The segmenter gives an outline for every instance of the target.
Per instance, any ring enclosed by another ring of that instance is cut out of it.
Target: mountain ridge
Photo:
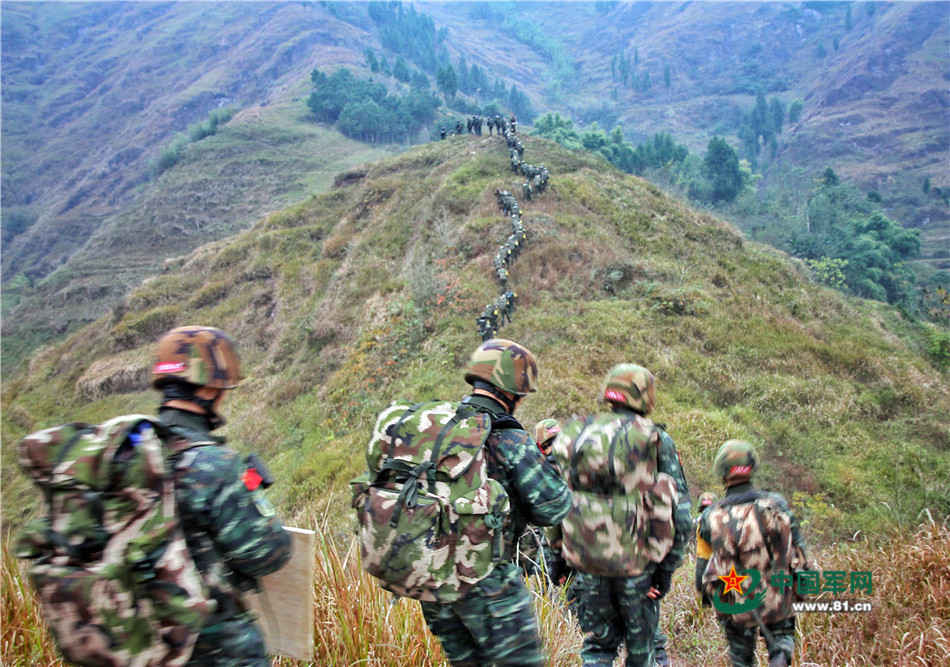
[[[641,179],[623,174],[596,157],[527,136],[525,158],[549,166],[553,189],[521,205],[529,241],[512,269],[511,285],[518,293],[518,311],[498,334],[519,341],[538,355],[542,383],[518,414],[523,423],[591,411],[603,375],[612,364],[630,360],[648,366],[659,378],[659,420],[666,422],[677,443],[695,494],[717,486],[709,467],[715,447],[730,436],[752,439],[761,447],[763,483],[794,496],[812,534],[826,540],[887,525],[879,503],[886,499],[901,519],[911,520],[924,507],[943,515],[950,509],[946,488],[950,389],[924,356],[927,327],[905,321],[893,307],[848,297],[812,283],[801,264],[774,250],[746,240],[733,226],[691,209]],[[3,385],[3,457],[28,430],[75,419],[97,422],[120,412],[151,411],[157,397],[146,386],[152,341],[172,326],[199,323],[222,327],[237,341],[247,379],[228,399],[228,433],[240,449],[262,453],[281,480],[274,497],[285,515],[325,510],[334,526],[346,524],[345,482],[364,465],[359,456],[376,412],[394,398],[457,398],[465,393],[460,370],[479,341],[474,318],[499,293],[490,261],[512,225],[495,202],[494,189],[514,189],[503,138],[457,136],[342,173],[327,192],[261,219],[250,229],[201,248],[167,265],[166,272],[139,285],[114,312],[34,356],[29,366]],[[1,471],[5,530],[13,529],[30,511],[23,477],[8,465]]]

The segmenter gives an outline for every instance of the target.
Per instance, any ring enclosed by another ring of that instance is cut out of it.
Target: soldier
[[[511,249],[506,245],[502,245],[499,249],[499,253],[498,253],[502,260],[504,266],[506,267],[510,266],[513,259]]]
[[[716,495],[710,492],[705,492],[699,496],[699,514],[694,521],[695,529],[693,537],[696,543],[697,548],[696,552],[695,585],[696,589],[701,592],[703,588],[702,580],[711,554],[711,549],[707,542],[702,542],[699,538],[699,527],[708,510],[716,501]],[[708,598],[704,593],[702,597],[703,606],[710,606],[711,603]]]
[[[489,318],[483,311],[482,315],[478,317],[476,321],[480,337],[481,337],[483,342],[493,338],[496,332],[491,326]]]
[[[509,276],[508,270],[504,268],[497,269],[497,275],[498,281],[502,290],[507,290],[507,284]]]
[[[499,314],[499,325],[502,326],[506,323],[511,323],[511,312],[509,301],[503,293],[496,299],[495,303],[496,309]]]
[[[653,667],[655,658],[655,636],[658,626],[660,599],[670,591],[673,572],[681,562],[689,535],[689,493],[675,446],[667,433],[646,418],[656,405],[655,380],[647,369],[631,364],[619,364],[608,373],[601,397],[611,408],[611,412],[566,425],[555,443],[554,452],[565,477],[570,473],[572,490],[583,487],[585,478],[606,493],[637,499],[641,492],[642,477],[654,463],[642,457],[645,452],[656,452],[653,486],[647,491],[656,498],[651,524],[662,524],[648,540],[624,546],[617,550],[588,535],[588,520],[602,522],[604,518],[571,514],[564,526],[564,556],[579,571],[575,589],[580,607],[578,619],[586,634],[582,651],[583,665],[590,667],[610,667],[622,642],[627,646],[626,667]],[[586,464],[600,467],[580,474],[576,454],[585,448],[572,449],[585,433],[602,432],[615,456],[610,461],[589,453]],[[674,508],[670,506],[674,486],[687,491]],[[621,575],[593,574],[593,567],[602,572],[619,571],[630,573]]]
[[[514,113],[512,111],[510,118],[510,124],[512,134],[517,132],[517,123],[516,118]]]
[[[526,201],[530,201],[532,197],[532,191],[530,183],[527,181],[525,181],[522,186],[523,197]]]
[[[505,247],[509,250],[511,261],[514,261],[519,256],[521,248],[517,236],[514,234],[512,234],[507,238]]]
[[[443,125],[440,130],[440,140],[445,140],[447,134],[445,129]]]
[[[225,438],[211,434],[225,422],[218,414],[227,390],[235,388],[241,379],[240,363],[228,336],[216,328],[189,326],[172,330],[159,339],[157,357],[152,373],[152,385],[162,393],[160,420],[177,434],[195,444],[190,448],[178,448],[168,461],[174,472],[175,495],[187,544],[217,606],[198,638],[188,666],[270,666],[261,632],[244,603],[243,594],[257,585],[255,580],[284,566],[292,554],[292,542],[259,485],[270,477],[263,465],[249,465],[257,459],[242,460],[236,451],[225,446]]]
[[[549,578],[552,583],[558,582],[550,577],[552,566],[560,557],[558,544],[558,554],[553,551],[548,537],[552,532],[560,538],[559,526],[550,527],[542,531],[538,527],[529,526],[519,541],[519,558],[522,562],[522,567],[526,575],[541,574]],[[533,429],[534,441],[550,466],[557,466],[551,453],[554,441],[560,430],[559,422],[554,419],[545,419],[535,424]]]
[[[507,304],[507,309],[509,313],[509,322],[510,320],[510,314],[514,313],[516,309],[516,304],[517,294],[511,290],[507,290],[504,294]]]
[[[497,253],[493,260],[493,265],[496,271],[501,268],[505,268],[505,263],[503,255],[501,253]]]
[[[695,523],[698,529],[700,521],[705,515],[708,509],[715,503],[717,499],[714,493],[708,492],[704,492],[699,496],[698,505],[699,515],[696,520]]]
[[[735,568],[742,571],[742,565],[762,571],[779,572],[778,558],[790,578],[794,568],[808,569],[806,546],[786,499],[779,494],[753,489],[752,478],[757,466],[757,453],[752,444],[741,440],[729,440],[720,447],[714,460],[713,471],[725,484],[725,497],[705,510],[700,522],[696,554],[709,553],[709,562],[703,575],[699,574],[700,560],[697,558],[697,578],[701,578],[704,584],[700,592],[709,595],[708,582],[719,578],[719,570],[739,552],[738,539],[746,536],[740,531],[747,521],[756,527],[742,543],[742,553],[764,555],[765,562],[759,564],[741,563]],[[766,580],[766,594],[763,599],[764,606],[744,615],[716,612],[728,642],[731,662],[734,667],[746,667],[758,664],[754,654],[759,633],[766,640],[770,667],[787,667],[792,664],[795,630],[791,585],[775,598],[770,596],[772,584]],[[752,616],[752,622],[742,622],[742,616]]]
[[[455,132],[456,135],[461,135],[463,132],[463,128],[462,121],[458,120],[455,127],[456,127]]]
[[[491,138],[494,125],[493,119],[490,116],[487,120],[487,128],[489,132],[489,135]]]
[[[505,339],[494,339],[483,343],[476,349],[465,369],[464,379],[474,388],[465,403],[490,417],[494,425],[486,447],[493,460],[489,465],[490,474],[503,486],[511,501],[511,512],[504,526],[504,561],[460,599],[452,603],[420,602],[429,629],[439,638],[445,653],[453,667],[481,667],[489,665],[541,666],[543,662],[537,625],[532,602],[516,564],[512,562],[516,540],[528,523],[543,526],[557,524],[570,509],[571,497],[566,485],[546,462],[530,437],[512,416],[527,394],[536,390],[538,371],[534,355],[521,345]]]

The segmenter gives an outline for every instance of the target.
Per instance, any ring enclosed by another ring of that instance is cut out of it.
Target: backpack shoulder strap
[[[491,432],[508,429],[520,430],[524,430],[522,425],[516,418],[506,413],[504,413],[499,415],[490,417],[490,426]]]
[[[765,544],[769,557],[770,563],[776,563],[776,552],[779,546],[779,537],[770,531],[766,533],[766,529],[762,515],[762,510],[758,498],[754,504],[754,510],[757,522]],[[770,508],[784,514],[786,513],[771,505]]]
[[[585,421],[583,426],[577,437],[574,441],[575,445],[571,458],[571,464],[569,478],[569,482],[571,490],[579,488],[579,475],[577,467],[578,453],[578,445],[583,443],[583,437],[594,422],[594,417],[588,417]]]
[[[202,433],[178,426],[170,426],[162,424],[164,435],[160,435],[166,453],[166,457],[174,471],[183,470],[190,467],[199,453],[198,448],[218,444],[218,442],[210,440]]]

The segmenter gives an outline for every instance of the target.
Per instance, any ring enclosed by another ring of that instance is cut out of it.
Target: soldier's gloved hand
[[[247,468],[242,478],[247,488],[252,491],[261,488],[266,489],[273,485],[276,480],[262,460],[255,452],[247,456],[245,460]]]
[[[561,584],[568,577],[570,570],[565,560],[559,553],[549,559],[548,566],[548,570],[547,574],[550,581],[556,584]]]
[[[654,572],[651,582],[651,590],[647,596],[656,599],[660,599],[668,593],[671,587],[672,581],[672,571],[659,569]],[[656,595],[650,595],[655,591]]]

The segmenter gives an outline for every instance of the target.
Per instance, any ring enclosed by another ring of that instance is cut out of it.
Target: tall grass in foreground
[[[930,520],[914,532],[893,533],[888,540],[836,545],[815,555],[817,570],[872,571],[873,595],[861,596],[874,606],[871,613],[832,614],[804,613],[799,615],[800,639],[795,663],[804,667],[831,665],[877,666],[950,665],[950,526]],[[340,551],[331,537],[324,538],[316,550],[315,603],[315,662],[319,666],[441,667],[447,664],[436,639],[428,632],[418,603],[406,599],[392,605],[392,597],[360,569],[355,542]],[[661,626],[670,638],[669,650],[676,666],[726,666],[726,643],[711,611],[700,607],[692,587],[693,560],[689,561],[677,572],[672,590],[662,603]],[[32,594],[7,544],[3,546],[0,577],[2,601],[0,663],[12,666],[61,665],[39,616]],[[555,667],[577,667],[582,638],[574,616],[568,609],[563,590],[532,576],[527,586],[535,602],[545,648]],[[286,658],[273,660],[275,665],[296,666],[304,663]],[[760,642],[760,665],[766,664],[764,644]],[[826,594],[815,599],[835,599]]]
[[[5,541],[0,556],[0,664],[21,667],[48,665],[64,665],[63,661],[59,659],[49,634],[40,617],[39,610],[33,591],[13,554],[12,548]]]

